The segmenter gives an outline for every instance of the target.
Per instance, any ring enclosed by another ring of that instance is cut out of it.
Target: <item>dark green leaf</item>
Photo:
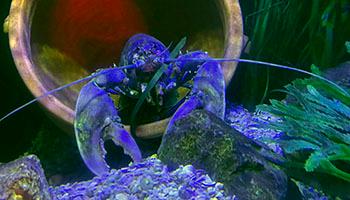
[[[350,41],[346,41],[345,44],[347,52],[350,53]]]
[[[130,120],[131,130],[132,135],[135,135],[136,125],[136,117],[138,112],[146,98],[149,93],[154,87],[165,71],[167,67],[167,65],[163,64],[157,71],[148,84],[145,90],[140,96],[132,112]]]
[[[349,145],[340,144],[336,144],[336,145],[331,146],[325,149],[324,151],[327,155],[328,160],[332,161],[337,160],[345,160],[349,161],[350,159],[350,149]]]
[[[294,153],[301,150],[315,150],[319,149],[319,146],[315,144],[308,142],[304,140],[299,140],[291,139],[293,140],[289,140],[283,141],[281,143],[282,147],[286,153]]]
[[[161,77],[164,73],[167,68],[167,65],[162,65],[157,71],[148,84],[145,90],[140,96],[131,114],[130,121],[131,128],[131,132],[134,136],[135,135],[136,125],[136,118],[137,114],[139,111],[149,93],[155,86]],[[170,56],[171,58],[175,58],[179,53],[180,51],[184,46],[186,42],[186,37],[185,37],[180,40],[180,41],[175,47],[171,53]]]
[[[314,151],[306,161],[305,166],[305,170],[308,172],[312,172],[319,167],[321,162],[327,160],[325,156],[319,151],[315,151],[315,153]]]
[[[318,75],[321,75],[321,71],[319,69],[316,65],[312,64],[311,67],[311,72]]]
[[[175,47],[170,54],[170,58],[176,58],[179,54],[182,48],[185,46],[187,38],[185,37],[183,37],[180,41]]]

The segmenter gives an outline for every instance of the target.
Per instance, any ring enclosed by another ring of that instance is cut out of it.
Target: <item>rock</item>
[[[176,167],[180,165],[192,164],[196,168],[204,169],[215,181],[222,182],[229,193],[235,195],[240,199],[246,200],[263,199],[283,199],[287,191],[287,176],[276,165],[269,161],[262,152],[266,151],[265,147],[263,148],[252,140],[233,129],[223,121],[210,112],[202,110],[195,110],[185,117],[177,121],[173,127],[168,127],[166,134],[164,135],[158,152],[160,160],[172,167]]]
[[[42,168],[39,159],[34,155],[30,155],[25,157],[24,157],[8,163],[0,165],[0,199],[43,199],[47,200],[52,198],[49,193],[49,187]]]
[[[274,122],[281,121],[281,119],[271,114],[266,112],[258,111],[251,113],[241,105],[235,105],[229,102],[226,102],[225,118],[225,122],[232,127],[247,137],[259,142],[263,143],[276,153],[280,154],[282,156],[284,155],[283,150],[277,142],[277,140],[284,134],[280,131],[274,130],[273,129],[262,126],[268,123]]]
[[[310,186],[308,186],[301,182],[297,181],[293,179],[292,180],[296,185],[298,188],[301,195],[301,199],[304,200],[312,200],[310,199],[319,200],[326,200],[330,199],[321,191],[318,191],[318,190]]]
[[[336,67],[327,69],[323,74],[325,78],[329,79],[329,80],[333,81],[341,86],[346,89],[350,89],[350,61],[349,61],[342,63],[337,66]]]

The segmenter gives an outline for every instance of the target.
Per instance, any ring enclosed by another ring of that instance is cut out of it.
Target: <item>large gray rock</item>
[[[43,199],[47,200],[51,199],[49,191],[49,187],[39,160],[35,155],[30,155],[5,164],[0,164],[0,199]]]
[[[174,168],[178,165],[182,165],[191,164],[197,168],[205,169],[211,177],[216,181],[222,182],[229,193],[236,195],[240,199],[246,200],[263,199],[284,199],[287,189],[287,175],[274,164],[267,159],[266,155],[271,159],[271,154],[267,154],[267,150],[253,141],[232,128],[219,118],[207,111],[201,110],[195,110],[185,117],[177,121],[173,127],[169,127],[163,138],[161,145],[158,151],[159,158],[169,166]]]

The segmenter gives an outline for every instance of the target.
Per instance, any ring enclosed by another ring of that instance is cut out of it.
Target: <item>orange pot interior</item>
[[[109,66],[113,63],[118,63],[121,51],[128,38],[134,34],[144,32],[159,38],[166,45],[179,41],[184,35],[188,37],[187,49],[204,49],[216,56],[222,56],[224,51],[224,41],[223,26],[218,6],[213,0],[195,0],[191,1],[181,0],[151,0],[54,0],[52,1],[38,1],[32,20],[31,33],[31,44],[32,58],[36,67],[36,73],[46,88],[50,90],[88,75],[96,69]],[[74,110],[75,103],[79,90],[83,84],[79,84],[54,95],[67,106]]]
[[[92,69],[97,67],[111,64],[111,61],[117,62],[122,48],[125,41],[134,34],[140,32],[148,32],[140,10],[137,6],[134,1],[116,0],[57,0],[53,8],[48,26],[48,32],[49,40],[53,46],[78,62],[78,64],[87,68]]]

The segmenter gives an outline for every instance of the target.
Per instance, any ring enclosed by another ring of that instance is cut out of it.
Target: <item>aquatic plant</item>
[[[167,68],[168,67],[164,64],[163,64],[152,77],[149,82],[145,90],[140,96],[135,105],[133,105],[133,109],[131,113],[130,119],[131,129],[132,134],[135,134],[136,124],[136,118],[139,111],[144,102],[145,102],[146,98],[149,98],[151,90],[155,87],[157,83],[165,72],[166,72]],[[165,103],[169,109],[162,112],[165,113],[169,114],[171,109],[177,104],[177,96],[179,96],[176,90],[175,92],[171,93],[170,98],[168,98],[168,102],[165,102]],[[187,39],[185,37],[180,40],[180,41],[170,53],[170,58],[174,58],[179,55],[181,50],[185,45]]]
[[[279,63],[291,66],[308,66],[313,63],[320,67],[322,70],[334,66],[346,60],[350,60],[350,55],[346,53],[344,42],[349,41],[350,35],[350,29],[346,28],[350,22],[350,5],[349,1],[343,0],[338,1],[336,0],[325,1],[319,0],[307,1],[277,0],[251,0],[240,2],[244,19],[245,34],[249,39],[249,43],[246,54],[243,54],[243,58],[259,59],[275,63]],[[280,88],[296,78],[299,78],[297,74],[251,66],[249,67],[239,68],[235,75],[234,84],[232,84],[235,90],[231,98],[235,101],[249,108],[253,108],[256,104],[263,103],[266,98],[268,89],[275,89]],[[273,98],[281,98],[277,93],[273,93]]]
[[[346,41],[345,44],[347,51],[347,53],[350,53],[350,41]]]
[[[315,79],[297,79],[285,87],[284,91],[289,95],[284,101],[270,100],[271,105],[259,105],[256,109],[271,113],[281,118],[283,120],[269,123],[265,125],[271,128],[284,132],[284,136],[277,140],[283,149],[285,154],[291,158],[289,163],[293,166],[300,166],[304,168],[306,172],[320,172],[328,174],[350,182],[350,172],[346,170],[350,167],[350,96],[348,93],[341,91],[329,84]],[[314,67],[314,73],[318,70]]]
[[[246,33],[251,41],[251,49],[250,53],[254,56],[269,58],[277,61],[297,64],[301,66],[305,66],[305,64],[313,63],[322,68],[336,65],[341,60],[348,56],[343,45],[350,35],[350,29],[345,28],[350,21],[350,3],[345,0],[333,0],[327,1],[317,0],[300,2],[288,0],[254,0],[252,1],[245,1],[241,2],[243,13],[246,13],[244,21],[246,29]]]

